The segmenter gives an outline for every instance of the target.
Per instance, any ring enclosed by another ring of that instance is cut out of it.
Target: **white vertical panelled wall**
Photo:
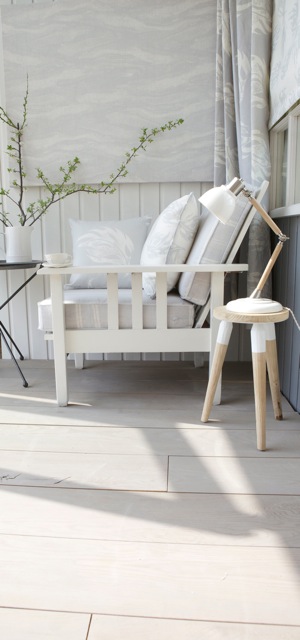
[[[118,186],[117,191],[112,195],[97,195],[81,194],[72,196],[52,207],[40,223],[34,224],[32,233],[33,259],[39,259],[49,252],[63,251],[72,252],[71,237],[69,226],[69,219],[73,218],[85,220],[99,220],[122,219],[147,215],[154,218],[171,202],[182,195],[193,191],[197,198],[212,185],[208,183],[168,183],[160,184],[156,183],[138,184],[126,183]],[[15,339],[25,358],[39,359],[52,358],[51,346],[44,342],[43,333],[38,330],[37,302],[49,294],[48,281],[43,278],[34,278],[31,283],[16,296],[1,314],[1,318]],[[25,273],[21,270],[12,271],[0,272],[1,282],[1,300],[11,294],[31,272]],[[28,202],[35,200],[38,194],[38,188],[29,188],[26,195]],[[176,354],[161,355],[157,353],[157,358],[175,358]],[[137,358],[136,354],[128,354],[121,357],[128,358]],[[8,356],[3,347],[3,357]],[[119,357],[115,355],[110,357]]]

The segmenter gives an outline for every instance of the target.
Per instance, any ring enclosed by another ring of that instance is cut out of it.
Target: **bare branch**
[[[152,129],[142,128],[137,145],[133,147],[126,153],[123,161],[107,182],[100,180],[96,187],[88,184],[76,184],[73,180],[73,175],[81,162],[77,156],[72,160],[68,160],[66,166],[60,166],[61,180],[52,184],[41,169],[37,167],[37,177],[48,194],[45,198],[29,204],[25,210],[23,202],[26,188],[24,182],[26,175],[22,152],[22,138],[27,122],[29,89],[27,75],[27,82],[23,105],[22,121],[21,125],[13,121],[5,110],[0,105],[0,120],[12,129],[10,139],[11,143],[7,147],[7,153],[16,165],[8,168],[8,172],[17,176],[13,181],[13,185],[18,191],[18,199],[14,199],[10,194],[10,190],[0,189],[0,194],[3,198],[0,202],[0,220],[6,226],[11,225],[8,218],[8,213],[4,211],[3,197],[11,200],[18,208],[19,223],[24,226],[26,223],[30,226],[42,217],[52,205],[73,194],[80,192],[95,194],[103,193],[108,194],[114,193],[116,189],[116,183],[119,178],[125,178],[128,173],[127,167],[140,151],[146,151],[148,146],[153,143],[155,136],[175,128],[183,123],[183,119],[171,120],[161,126]]]

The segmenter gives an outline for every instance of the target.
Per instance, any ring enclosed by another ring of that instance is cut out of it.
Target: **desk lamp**
[[[231,301],[226,306],[227,310],[249,313],[271,313],[281,311],[283,307],[280,303],[261,297],[262,290],[269,276],[287,238],[260,204],[246,187],[242,179],[235,177],[229,184],[213,188],[204,193],[198,200],[224,224],[227,223],[234,211],[239,194],[244,195],[256,209],[268,225],[278,235],[278,242],[255,289],[249,297]]]

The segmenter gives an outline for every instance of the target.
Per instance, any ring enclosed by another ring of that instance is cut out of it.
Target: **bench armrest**
[[[76,274],[119,273],[140,273],[153,272],[157,273],[186,272],[226,273],[233,272],[243,272],[248,270],[248,265],[235,263],[231,264],[206,264],[194,265],[180,264],[154,265],[149,266],[141,265],[107,265],[85,266],[53,267],[41,267],[38,272],[38,275],[69,275]]]

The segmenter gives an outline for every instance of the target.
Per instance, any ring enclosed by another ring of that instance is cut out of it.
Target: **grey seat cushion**
[[[107,329],[107,289],[73,289],[64,291],[65,320],[67,329]],[[168,307],[167,316],[168,328],[188,328],[193,327],[194,319],[194,305],[181,299],[177,293],[169,293],[168,298]],[[132,291],[127,289],[119,289],[119,329],[131,328],[132,324],[131,301]],[[39,329],[48,332],[52,332],[52,314],[51,299],[48,298],[38,303],[38,311]],[[143,318],[144,328],[156,328],[156,302],[143,293]]]

